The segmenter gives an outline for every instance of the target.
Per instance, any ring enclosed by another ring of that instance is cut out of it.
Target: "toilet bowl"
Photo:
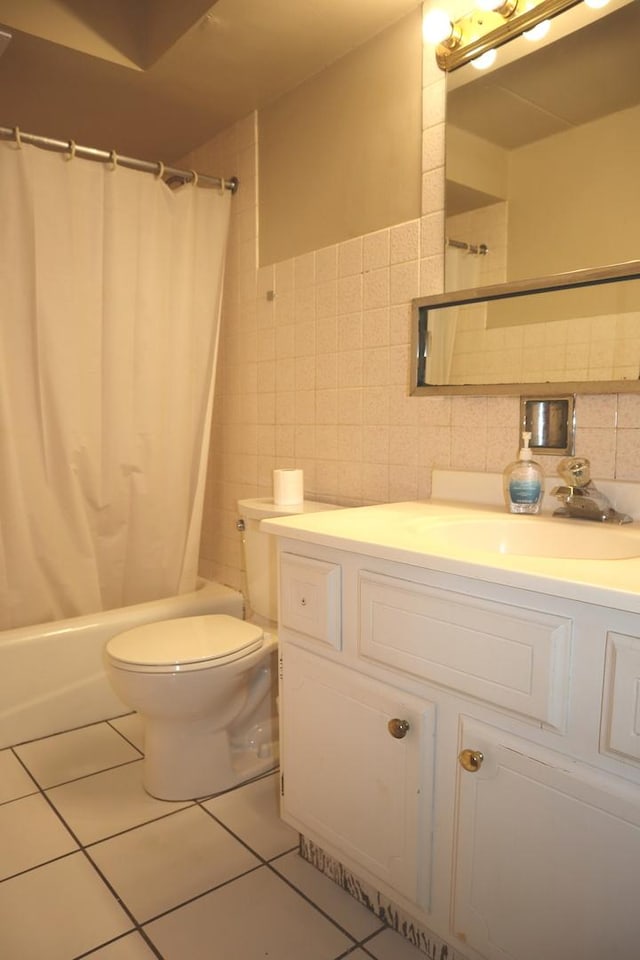
[[[118,634],[106,644],[106,660],[111,681],[120,698],[145,719],[145,759],[143,765],[143,784],[147,792],[162,800],[184,800],[221,792],[273,768],[277,761],[273,676],[277,641],[257,626],[221,613],[149,623]]]
[[[187,800],[222,792],[274,768],[278,764],[277,691],[277,641],[274,630],[277,605],[277,575],[275,538],[260,531],[261,518],[337,508],[310,501],[286,508],[275,506],[271,500],[245,500],[239,502],[247,578],[247,590],[253,623],[220,613],[155,622],[136,627],[110,638],[105,649],[106,669],[114,689],[124,703],[141,715],[144,723],[145,756],[143,763],[143,786],[150,795],[165,800]]]

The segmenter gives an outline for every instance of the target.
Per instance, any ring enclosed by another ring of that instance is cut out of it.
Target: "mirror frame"
[[[514,299],[527,294],[545,293],[563,289],[595,286],[620,280],[640,279],[640,259],[600,268],[585,269],[533,279],[516,281],[417,298],[412,301],[411,314],[411,339],[409,393],[413,396],[464,395],[485,396],[490,395],[507,396],[533,393],[543,396],[571,393],[623,393],[640,392],[640,380],[506,383],[492,384],[431,385],[422,383],[426,358],[424,347],[429,311],[475,303],[485,303],[495,300]]]

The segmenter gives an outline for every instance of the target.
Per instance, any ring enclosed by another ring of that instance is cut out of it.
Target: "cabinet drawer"
[[[340,566],[338,565],[283,552],[280,559],[280,622],[284,627],[337,649],[341,649],[340,604]]]
[[[601,752],[615,754],[631,760],[640,761],[640,638],[627,636],[611,632],[607,638],[607,649],[605,673],[605,692],[601,734]]]
[[[542,612],[426,586],[365,571],[360,572],[360,651],[363,656],[410,674],[448,687],[562,729],[565,721],[572,625],[571,620]]]

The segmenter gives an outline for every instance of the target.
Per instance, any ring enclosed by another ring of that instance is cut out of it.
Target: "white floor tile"
[[[378,960],[424,960],[425,954],[400,935],[390,928],[387,928],[375,936],[365,944],[367,951]]]
[[[140,754],[106,723],[101,723],[35,741],[15,748],[16,753],[43,789],[101,771],[139,758]]]
[[[87,960],[157,960],[156,956],[146,943],[141,935],[137,933],[132,933],[92,953]]]
[[[141,716],[136,713],[110,720],[109,724],[117,730],[139,750],[144,754],[144,723]]]
[[[87,844],[106,838],[127,829],[161,817],[175,810],[190,806],[191,802],[170,802],[157,800],[146,793],[142,786],[141,772],[142,760],[47,790],[47,795],[82,843]]]
[[[283,853],[298,845],[298,833],[281,820],[279,809],[279,774],[276,773],[210,800],[204,802],[203,806],[210,811],[223,823],[262,857],[268,859]]]
[[[0,884],[0,923],[2,956],[11,960],[69,960],[132,929],[133,925],[106,886],[81,852],[30,871]]]
[[[357,940],[361,940],[385,926],[374,914],[359,903],[344,890],[301,857],[296,851],[272,861],[272,866],[352,936]]]
[[[260,861],[199,807],[192,807],[90,847],[87,852],[139,922],[144,922],[259,865]]]
[[[6,802],[26,796],[37,791],[37,786],[16,758],[10,749],[0,751],[0,803]]]
[[[282,960],[332,960],[346,951],[353,943],[267,867],[263,867],[149,924],[145,930],[166,960],[262,960],[266,957]]]
[[[78,845],[42,796],[38,793],[0,806],[0,880],[78,849]]]

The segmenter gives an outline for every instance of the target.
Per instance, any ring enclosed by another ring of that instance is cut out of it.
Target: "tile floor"
[[[297,855],[297,834],[278,818],[278,774],[272,774],[221,795],[195,802],[163,802],[146,795],[141,787],[141,730],[137,716],[130,715],[0,751],[0,957],[4,960],[154,960],[334,960],[347,957],[351,960],[425,960],[423,955]]]

